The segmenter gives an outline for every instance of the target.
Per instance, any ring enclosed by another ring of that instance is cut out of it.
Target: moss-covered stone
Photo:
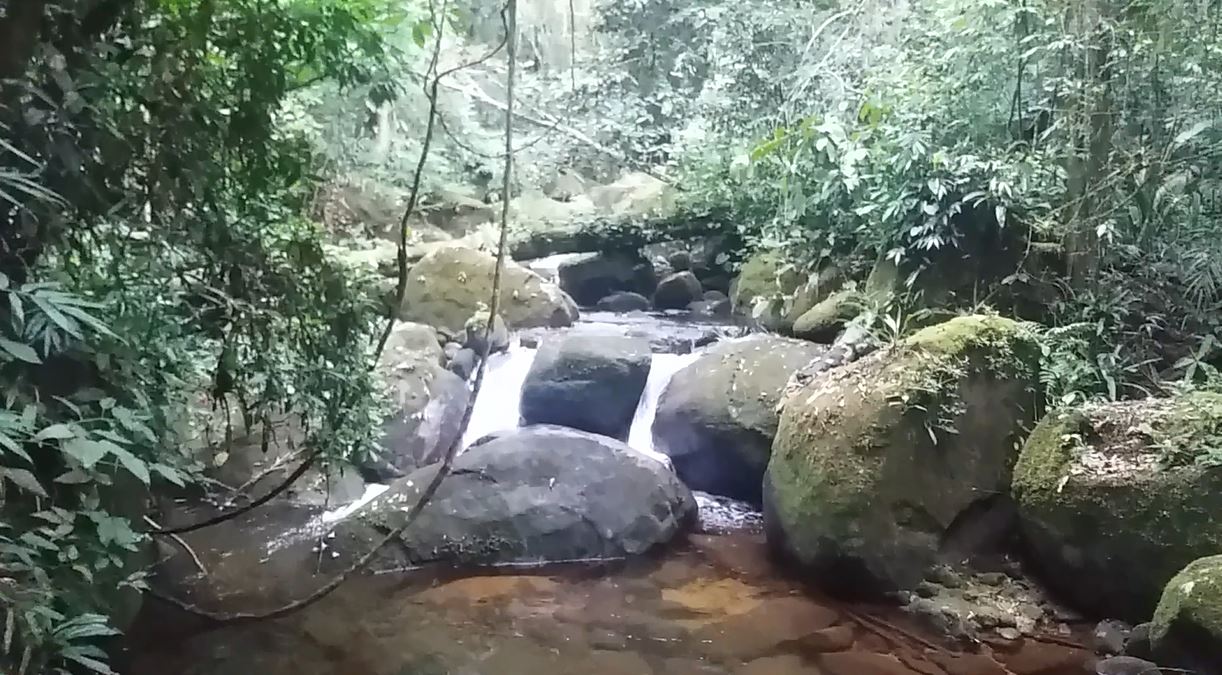
[[[846,289],[833,293],[800,315],[793,323],[792,332],[794,337],[818,342],[829,343],[835,340],[836,336],[843,330],[847,322],[853,319],[862,311],[863,299],[858,292]]]
[[[957,517],[975,502],[1005,492],[1023,435],[1036,415],[1039,349],[1032,332],[1020,323],[997,317],[963,317],[923,330],[898,345],[822,375],[789,399],[782,414],[765,483],[765,515],[770,542],[801,564],[812,568],[833,588],[869,590],[913,587],[936,559],[942,537]]]
[[[1029,437],[1015,471],[1013,490],[1019,509],[1022,532],[1048,582],[1087,607],[1135,621],[1145,620],[1166,583],[1180,569],[1196,558],[1222,551],[1222,522],[1215,519],[1222,510],[1222,474],[1195,461],[1194,453],[1217,445],[1222,424],[1222,395],[1197,393],[1173,399],[1155,399],[1088,406],[1047,416]]]
[[[760,298],[773,299],[774,306],[760,318],[762,324],[773,331],[786,329],[785,320],[786,314],[783,297],[792,295],[804,281],[802,275],[785,261],[780,253],[773,251],[761,251],[753,255],[744,262],[731,290],[730,296],[734,313],[745,316],[753,316],[756,300]]]
[[[1195,560],[1175,576],[1167,585],[1156,608],[1151,625],[1150,637],[1155,656],[1163,663],[1196,669],[1222,670],[1222,554]]]
[[[476,249],[453,245],[439,248],[429,253],[416,264],[410,272],[401,314],[403,318],[431,325],[451,336],[460,335],[468,319],[486,307],[490,297],[496,261],[493,255]],[[512,328],[571,325],[578,315],[576,304],[560,289],[524,267],[507,260],[502,277],[499,313]]]

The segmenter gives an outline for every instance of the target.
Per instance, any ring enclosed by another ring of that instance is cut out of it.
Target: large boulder
[[[703,295],[703,288],[700,282],[692,272],[688,271],[674,273],[661,280],[654,293],[653,300],[655,308],[662,310],[671,309],[685,309],[690,303],[701,299]]]
[[[1020,323],[997,317],[962,317],[919,332],[890,349],[874,353],[844,367],[822,373],[785,402],[765,484],[765,520],[770,543],[785,555],[848,592],[875,592],[914,587],[939,558],[941,541],[957,520],[980,502],[1006,491],[1019,445],[1037,412],[1039,347],[1032,332]]]
[[[639,256],[622,253],[596,253],[563,262],[558,266],[558,275],[561,288],[571,296],[582,307],[592,307],[603,298],[615,292],[624,291],[652,293],[653,288],[641,287],[638,282],[639,274],[636,268],[642,261]]]
[[[791,374],[819,356],[826,348],[811,343],[770,336],[758,335],[744,339],[722,342],[710,348],[693,363],[676,374],[660,397],[652,430],[655,447],[671,457],[680,476],[694,489],[759,503],[763,476],[778,423],[777,405],[783,389]]]
[[[1161,664],[1181,666],[1187,672],[1222,672],[1222,554],[1195,560],[1175,576],[1167,585],[1156,608],[1150,628],[1151,648]]]
[[[649,373],[652,356],[649,344],[645,339],[616,335],[575,332],[544,340],[531,366],[521,390],[520,414],[524,424],[555,424],[622,439],[626,438]]]
[[[469,398],[469,392],[464,378],[441,367],[444,355],[435,331],[421,324],[401,323],[396,325],[381,356],[378,373],[388,390],[392,413],[383,424],[382,450],[377,457],[368,458],[361,467],[364,473],[375,480],[389,480],[439,460],[460,433],[460,423]]]
[[[1197,460],[1222,445],[1222,394],[1196,393],[1180,397],[1093,405],[1051,414],[1031,433],[1015,470],[1013,492],[1019,508],[1021,532],[1048,583],[1086,607],[1138,623],[1148,617],[1169,579],[1192,560],[1222,551],[1222,474]]]
[[[454,337],[462,332],[468,319],[480,311],[485,311],[490,297],[496,261],[492,254],[454,244],[432,250],[411,269],[401,314],[404,318],[431,325]],[[517,263],[506,261],[501,283],[499,312],[512,329],[545,326],[558,327],[572,325],[578,314],[576,304],[559,288]]]
[[[398,546],[383,556],[379,566],[392,567],[438,561],[456,564],[526,563],[614,558],[639,554],[667,541],[694,523],[697,511],[692,495],[667,466],[613,439],[580,431],[547,427],[527,427],[474,446],[455,460],[452,471],[416,523],[403,534]],[[337,529],[336,548],[356,556],[368,549],[369,533],[390,531],[403,522],[405,506],[415,502],[438,468],[433,465],[402,479]]]

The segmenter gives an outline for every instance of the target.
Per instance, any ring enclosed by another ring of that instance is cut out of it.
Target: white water
[[[627,445],[661,459],[669,465],[669,460],[654,450],[652,428],[659,400],[666,387],[677,372],[695,361],[699,357],[698,353],[687,354],[653,354],[650,373],[632,423]]]
[[[490,356],[481,390],[476,400],[469,425],[463,437],[462,446],[466,448],[479,439],[493,432],[515,429],[520,425],[519,406],[522,387],[538,349],[524,347],[515,339],[507,352]]]

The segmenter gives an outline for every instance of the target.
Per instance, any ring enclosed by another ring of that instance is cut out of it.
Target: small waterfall
[[[699,355],[697,352],[687,354],[654,354],[647,382],[631,426],[628,443],[632,447],[652,455],[659,455],[653,449],[652,427],[660,397],[674,375],[680,370],[694,362]]]
[[[538,349],[523,346],[515,339],[507,352],[490,356],[481,390],[475,403],[470,422],[462,441],[463,448],[469,447],[472,443],[493,432],[514,429],[520,425],[519,406],[522,388]]]

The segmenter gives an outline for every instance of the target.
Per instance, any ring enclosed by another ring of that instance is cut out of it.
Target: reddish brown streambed
[[[381,577],[356,578],[327,599],[300,614],[273,622],[220,629],[140,648],[124,670],[132,675],[818,675],[1078,675],[1088,672],[1089,656],[1082,650],[1029,639],[984,646],[975,654],[932,648],[935,642],[890,609],[845,605],[811,596],[768,562],[760,534],[736,533],[725,535],[698,535],[663,555],[595,569],[588,567],[533,573],[507,572],[449,580]]]

